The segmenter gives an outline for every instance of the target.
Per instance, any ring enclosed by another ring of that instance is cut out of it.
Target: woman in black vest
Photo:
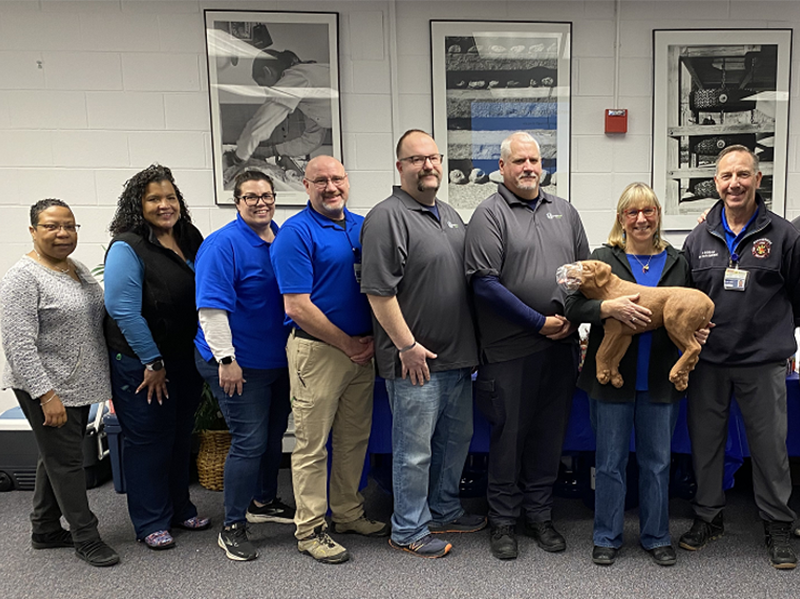
[[[195,301],[194,260],[203,237],[193,225],[182,196],[168,167],[152,165],[127,181],[110,228],[113,238],[107,253],[105,265],[106,338],[110,353],[113,400],[124,437],[123,462],[129,511],[137,538],[152,549],[167,549],[175,546],[170,530],[174,527],[196,530],[209,528],[210,520],[199,517],[189,495],[190,441],[195,412],[201,398],[202,382],[194,364],[193,341],[197,328]]]

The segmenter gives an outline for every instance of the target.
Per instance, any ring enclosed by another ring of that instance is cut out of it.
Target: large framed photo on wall
[[[304,205],[307,199],[302,182],[305,166],[310,158],[324,153],[342,159],[338,56],[338,13],[258,12],[205,10],[205,19],[211,116],[213,169],[217,204],[231,204],[233,180],[238,173],[248,169],[262,170],[273,178],[280,206]]]
[[[654,190],[663,204],[665,229],[690,230],[696,225],[698,216],[719,199],[714,182],[715,160],[720,151],[733,144],[741,144],[753,150],[759,158],[762,177],[760,192],[770,210],[783,216],[785,203],[792,31],[788,29],[697,30],[654,30],[652,181]]]
[[[541,186],[547,191],[569,199],[570,168],[571,23],[444,21],[431,20],[433,120],[434,135],[445,157],[443,166],[447,183],[438,194],[468,218],[476,206],[494,191],[495,184],[502,181],[498,166],[501,141],[515,131],[528,131],[540,144],[543,168]]]

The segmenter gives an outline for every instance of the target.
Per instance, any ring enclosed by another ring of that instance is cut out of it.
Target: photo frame
[[[713,179],[716,155],[728,145],[743,144],[758,154],[763,177],[759,190],[769,209],[780,215],[785,214],[785,205],[792,29],[698,29],[693,30],[653,30],[653,112],[652,185],[663,206],[663,227],[669,230],[691,230],[697,223],[697,217],[719,199]]]
[[[540,144],[543,169],[540,185],[547,191],[566,199],[570,197],[571,22],[504,22],[431,20],[433,130],[444,158],[445,184],[440,188],[439,197],[448,202],[468,219],[477,205],[495,191],[495,183],[503,182],[498,167],[501,141],[515,131],[528,131]]]
[[[305,166],[310,158],[324,153],[342,159],[338,53],[338,12],[307,13],[299,12],[204,10],[211,119],[212,155],[216,204],[233,205],[233,177],[244,169],[261,170],[272,177],[279,206],[304,206],[307,200],[302,181]]]

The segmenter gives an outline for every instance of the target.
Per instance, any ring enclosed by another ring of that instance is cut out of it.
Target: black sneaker
[[[218,538],[218,544],[225,552],[227,557],[232,560],[239,561],[248,561],[256,559],[258,555],[257,551],[247,537],[246,526],[246,522],[238,522],[228,526],[224,526],[221,531]]]
[[[771,563],[776,569],[794,569],[797,564],[797,557],[790,544],[790,538],[792,526],[791,522],[764,521],[765,539],[765,543],[768,549]]]
[[[75,552],[78,557],[93,566],[98,567],[106,567],[116,565],[119,561],[119,556],[115,551],[101,540],[97,540],[81,543],[75,546]]]
[[[464,513],[458,518],[449,522],[442,523],[433,521],[429,522],[428,526],[430,534],[459,533],[470,533],[477,532],[486,527],[487,523],[486,517],[480,515]]]
[[[679,546],[684,549],[694,551],[701,549],[711,541],[718,539],[724,534],[723,514],[721,511],[710,523],[696,517],[690,530],[685,533],[680,537]]]
[[[492,555],[497,559],[504,560],[516,559],[518,555],[518,546],[514,526],[505,525],[501,525],[492,528],[490,539],[490,547]]]
[[[672,566],[676,564],[677,560],[677,556],[675,550],[671,545],[652,548],[654,549],[647,550],[656,564],[663,566]]]
[[[60,527],[59,530],[49,533],[32,533],[31,538],[31,544],[34,549],[69,548],[74,547],[73,539],[70,532]]]
[[[524,527],[524,531],[527,536],[534,538],[542,549],[549,552],[559,552],[566,550],[566,542],[564,538],[554,527],[552,521],[536,522],[530,522],[526,520]]]
[[[295,508],[281,502],[280,498],[276,498],[263,506],[258,506],[252,500],[246,512],[246,518],[248,522],[255,523],[261,523],[270,522],[288,524],[294,523]]]

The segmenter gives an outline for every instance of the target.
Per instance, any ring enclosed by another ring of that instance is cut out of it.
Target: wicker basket
[[[199,481],[202,486],[210,490],[219,491],[223,490],[224,466],[231,443],[231,436],[228,430],[205,430],[200,432],[201,440],[197,462]]]

